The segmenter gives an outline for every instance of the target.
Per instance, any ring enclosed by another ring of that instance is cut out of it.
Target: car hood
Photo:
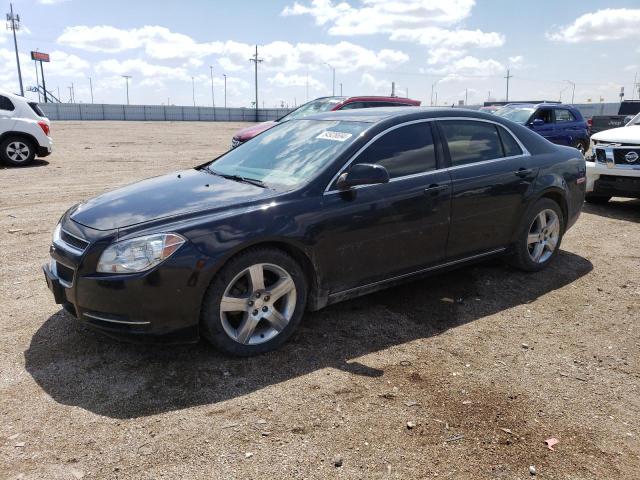
[[[599,132],[591,136],[591,138],[601,142],[624,143],[629,143],[636,144],[640,143],[640,125],[629,126],[616,128]]]
[[[213,211],[275,196],[275,191],[213,175],[205,170],[192,169],[152,178],[100,195],[81,204],[71,213],[70,218],[74,221],[87,227],[99,230],[111,230],[139,224],[155,220],[174,217],[191,213]]]
[[[234,136],[234,138],[242,142],[246,141],[267,130],[271,128],[278,123],[274,121],[269,121],[247,127],[238,131]]]

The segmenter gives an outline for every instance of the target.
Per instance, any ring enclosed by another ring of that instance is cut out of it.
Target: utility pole
[[[125,78],[126,84],[126,97],[127,105],[129,105],[129,79],[133,78],[129,75],[122,75],[123,78]]]
[[[66,88],[70,89],[69,90],[69,103],[73,103],[73,93],[72,86],[70,86]]]
[[[431,88],[431,94],[430,105],[433,106],[434,104],[434,89],[436,85],[439,81],[439,79],[432,83]],[[437,91],[436,93],[436,105],[437,103]]]
[[[18,46],[17,42],[16,31],[20,29],[20,17],[16,14],[14,15],[12,4],[10,2],[10,13],[6,15],[7,24],[7,28],[13,31],[14,46],[17,66],[19,84],[20,86],[20,95],[24,97],[24,91],[21,73],[21,69],[19,57]]]
[[[571,104],[574,104],[575,90],[575,86],[577,85],[573,82],[569,80],[564,80],[572,86],[572,93]]]
[[[255,104],[256,122],[258,119],[258,111],[259,107],[258,98],[258,64],[264,61],[258,57],[258,47],[256,44],[255,49],[255,53],[253,58],[248,59],[254,63],[255,71]]]
[[[214,86],[213,79],[213,66],[210,66],[211,85],[212,104],[212,107],[215,108]]]
[[[224,80],[224,108],[227,108],[227,75],[225,74],[223,74]]]
[[[92,79],[93,78],[89,77],[90,88],[91,100],[92,105],[94,102],[93,90],[92,83]]]
[[[512,76],[514,75],[510,75],[510,71],[508,68],[507,73],[508,74],[504,77],[506,80],[506,102],[510,101],[509,100],[509,86],[510,78],[514,77]]]
[[[43,92],[44,98],[44,102],[47,103],[48,103],[47,93],[46,86],[45,78],[43,68],[43,63],[44,62],[40,61],[40,67],[42,82]]]
[[[340,96],[343,96],[343,84],[344,83],[340,82]]]
[[[332,96],[335,96],[335,68],[331,65],[330,64],[325,62],[325,65],[332,69]]]
[[[468,88],[465,88],[465,106],[468,106]]]
[[[37,62],[38,61],[34,60],[35,71],[36,77],[36,86],[38,94],[38,101],[40,104],[41,100],[41,96],[39,87],[40,87],[38,70],[37,66]]]
[[[192,94],[193,104],[194,108],[196,106],[195,95],[195,81],[194,76],[191,76],[192,80]]]

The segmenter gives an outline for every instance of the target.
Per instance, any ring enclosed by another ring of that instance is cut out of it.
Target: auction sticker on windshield
[[[319,139],[323,139],[335,141],[343,142],[350,138],[353,134],[349,133],[333,131],[325,131],[321,133],[315,138]]]

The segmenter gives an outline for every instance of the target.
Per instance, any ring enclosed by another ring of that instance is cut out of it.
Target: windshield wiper
[[[260,180],[244,177],[239,175],[229,174],[224,174],[211,169],[210,167],[206,169],[211,173],[227,179],[236,181],[251,184],[263,188],[268,188],[266,184]]]

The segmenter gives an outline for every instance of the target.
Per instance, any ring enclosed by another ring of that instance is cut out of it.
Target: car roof
[[[5,90],[0,89],[0,95],[7,97],[13,100],[23,101],[27,101],[27,99],[26,98],[10,92]]]
[[[347,102],[360,101],[385,101],[399,103],[412,103],[419,104],[421,101],[406,97],[388,96],[364,95],[359,96],[331,96],[319,97],[313,100],[325,100],[332,99],[339,100],[343,103]]]
[[[298,120],[350,121],[359,122],[375,123],[391,119],[399,121],[404,120],[422,119],[444,117],[469,117],[487,119],[492,121],[496,121],[496,117],[492,114],[488,114],[474,110],[458,108],[422,107],[410,106],[412,107],[379,107],[349,110],[341,110],[318,113],[306,116]]]

